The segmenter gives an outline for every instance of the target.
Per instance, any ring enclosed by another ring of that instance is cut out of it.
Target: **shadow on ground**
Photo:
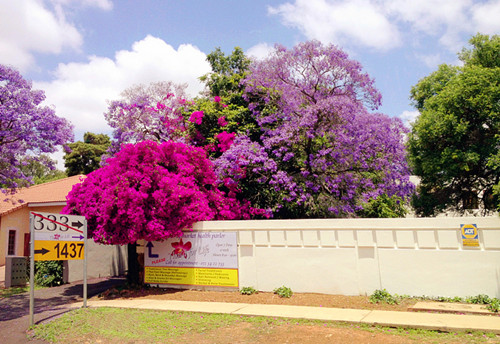
[[[0,343],[8,343],[10,344],[27,342],[26,332],[29,325],[29,311],[30,295],[29,292],[0,299]],[[35,324],[43,322],[69,311],[68,306],[72,303],[83,300],[83,283],[80,281],[56,287],[40,289],[35,291],[34,312]],[[125,284],[126,278],[117,277],[115,278],[102,278],[89,280],[87,284],[87,296],[89,298],[103,292],[108,289]],[[36,341],[32,343],[42,343],[44,342]]]

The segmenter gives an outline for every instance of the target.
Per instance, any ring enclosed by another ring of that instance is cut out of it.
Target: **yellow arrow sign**
[[[84,259],[84,243],[76,241],[62,241],[40,240],[35,240],[34,245],[34,257],[35,261],[58,260],[79,260]]]

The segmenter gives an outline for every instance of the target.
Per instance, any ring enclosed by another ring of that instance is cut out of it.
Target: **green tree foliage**
[[[22,159],[20,169],[24,175],[30,178],[34,184],[40,184],[60,179],[67,177],[66,172],[52,168],[55,164],[55,161],[45,154],[41,154],[41,155],[37,157],[33,157],[27,156]],[[21,182],[20,180],[20,185],[24,185]]]
[[[409,151],[415,174],[421,178],[418,197],[414,200],[414,205],[419,215],[431,216],[446,209],[451,209],[459,212],[471,208],[492,209],[498,200],[498,195],[493,195],[494,186],[499,184],[500,110],[500,35],[490,36],[478,34],[469,41],[472,48],[462,50],[458,57],[465,63],[462,67],[442,65],[435,72],[419,81],[411,90],[411,98],[420,115],[413,126],[409,139]]]
[[[70,152],[66,153],[64,157],[67,176],[71,176],[81,174],[88,174],[100,167],[101,157],[104,153],[105,154],[111,143],[109,136],[105,134],[95,134],[87,131],[84,135],[84,140],[75,142],[68,145]]]
[[[244,88],[240,83],[242,79],[246,74],[251,63],[250,59],[245,56],[241,48],[235,47],[231,55],[226,56],[221,50],[220,48],[216,48],[214,51],[207,55],[207,60],[211,66],[212,72],[201,77],[200,80],[205,83],[211,96],[230,97],[229,102],[232,103],[239,103],[239,105],[246,105],[241,96]]]
[[[385,194],[383,194],[374,199],[370,200],[367,204],[363,206],[363,210],[359,213],[360,217],[369,218],[399,218],[404,217],[407,213],[407,209],[405,205],[406,202],[400,197],[396,195],[390,197]]]
[[[195,111],[203,111],[203,118],[201,124],[191,124],[188,129],[190,137],[194,138],[194,144],[198,146],[205,146],[212,158],[220,155],[220,151],[215,148],[221,143],[218,135],[224,132],[229,133],[248,135],[253,138],[257,138],[260,130],[248,107],[248,102],[243,98],[244,88],[242,81],[248,72],[251,60],[245,56],[241,48],[235,47],[230,55],[226,55],[219,47],[207,55],[207,60],[210,64],[212,72],[200,77],[201,81],[205,83],[206,91],[205,96],[196,99],[193,106],[189,110],[188,115]]]

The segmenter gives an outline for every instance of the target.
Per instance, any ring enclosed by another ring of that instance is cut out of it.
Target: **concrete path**
[[[89,300],[88,307],[110,307],[144,309],[172,311],[183,311],[213,313],[222,313],[240,315],[262,316],[311,319],[329,321],[338,321],[395,327],[403,327],[447,331],[460,331],[475,330],[500,334],[500,315],[466,315],[431,313],[367,310],[295,306],[208,302],[198,302],[167,300],[157,300],[142,298],[123,300]],[[72,307],[82,307],[82,302],[72,304]]]

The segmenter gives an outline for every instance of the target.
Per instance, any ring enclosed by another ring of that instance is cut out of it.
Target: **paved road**
[[[12,296],[8,298],[0,299],[0,343],[13,344],[24,343],[28,342],[27,336],[27,332],[29,325],[29,293]],[[40,289],[35,291],[35,306],[34,317],[35,323],[40,323],[67,312],[69,304],[82,300],[83,290],[83,285],[81,281],[57,287]],[[100,278],[96,279],[88,280],[88,298],[117,285],[125,283],[125,278]],[[28,343],[46,343],[43,341],[37,340],[33,340]]]

